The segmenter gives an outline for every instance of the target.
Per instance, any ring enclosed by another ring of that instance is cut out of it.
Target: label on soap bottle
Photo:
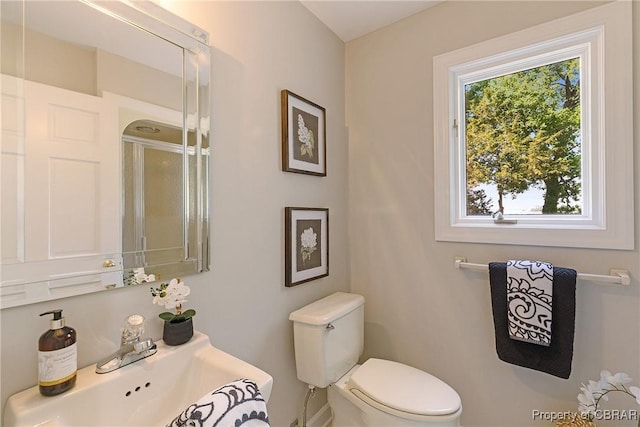
[[[38,351],[39,375],[39,386],[50,386],[59,384],[68,380],[76,374],[77,370],[77,342],[71,345],[62,349],[50,351]]]

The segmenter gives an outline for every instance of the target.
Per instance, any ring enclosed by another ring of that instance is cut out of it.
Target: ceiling
[[[315,15],[339,37],[345,42],[349,41],[405,18],[444,1],[442,0],[433,0],[429,1],[419,0],[301,0],[301,3]]]

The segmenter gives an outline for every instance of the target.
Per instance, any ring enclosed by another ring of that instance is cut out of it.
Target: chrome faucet
[[[140,315],[131,315],[126,319],[121,338],[121,346],[117,351],[103,359],[96,364],[96,373],[101,374],[111,372],[125,366],[133,363],[157,353],[157,347],[151,338],[141,339],[141,336],[144,331],[144,317]]]

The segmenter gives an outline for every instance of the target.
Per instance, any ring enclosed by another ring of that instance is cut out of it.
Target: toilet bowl
[[[297,378],[313,387],[328,387],[327,396],[333,416],[332,427],[433,427],[458,426],[462,409],[461,400],[456,391],[443,381],[424,371],[394,361],[372,358],[360,365],[356,362],[363,352],[364,330],[364,298],[360,295],[338,292],[292,312],[289,318],[294,322],[294,340]]]
[[[423,371],[396,362],[379,359],[369,359],[364,364],[355,366],[337,381],[329,386],[327,390],[328,401],[333,415],[332,427],[433,427],[458,426],[462,409],[460,397],[451,387],[437,378]]]

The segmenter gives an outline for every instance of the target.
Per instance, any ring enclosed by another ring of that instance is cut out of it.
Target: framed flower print
[[[326,176],[326,123],[325,119],[326,113],[324,108],[287,90],[282,90],[281,94],[282,144],[282,171],[322,176]]]
[[[285,286],[290,287],[329,275],[328,261],[329,257],[328,208],[315,208],[285,207]]]

